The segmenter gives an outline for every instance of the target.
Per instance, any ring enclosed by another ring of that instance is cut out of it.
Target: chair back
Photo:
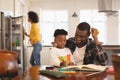
[[[112,57],[112,62],[114,69],[115,80],[120,80],[120,54],[113,54]]]

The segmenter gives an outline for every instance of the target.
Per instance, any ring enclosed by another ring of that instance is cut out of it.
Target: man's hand
[[[96,39],[97,39],[97,37],[99,33],[97,29],[95,28],[91,28],[91,33],[93,38]]]
[[[91,28],[91,32],[92,36],[95,41],[96,45],[100,44],[101,42],[98,41],[98,37],[97,37],[99,33],[97,29],[95,28]]]

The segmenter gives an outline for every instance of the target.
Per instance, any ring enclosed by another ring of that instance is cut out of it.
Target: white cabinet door
[[[14,14],[14,0],[0,0],[0,10],[6,14],[4,15],[9,15],[13,16]]]

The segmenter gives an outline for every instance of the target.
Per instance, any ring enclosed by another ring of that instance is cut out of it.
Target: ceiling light
[[[73,8],[74,6],[74,14],[73,12],[72,17],[78,17],[77,13],[75,12],[76,10],[76,1],[74,0],[73,4],[74,2]]]
[[[72,17],[78,17],[77,13],[75,11],[72,15]]]

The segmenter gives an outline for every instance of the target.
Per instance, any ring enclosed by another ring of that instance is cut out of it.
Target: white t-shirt
[[[55,47],[54,47],[50,49],[50,65],[56,66],[60,66],[60,64],[63,60],[66,61],[68,62],[66,63],[73,62],[74,62],[73,57],[71,51],[67,48],[60,49]]]
[[[73,54],[73,59],[74,57],[75,64],[79,65],[83,64],[84,54],[85,56],[86,45],[81,48],[76,47],[76,48]]]

